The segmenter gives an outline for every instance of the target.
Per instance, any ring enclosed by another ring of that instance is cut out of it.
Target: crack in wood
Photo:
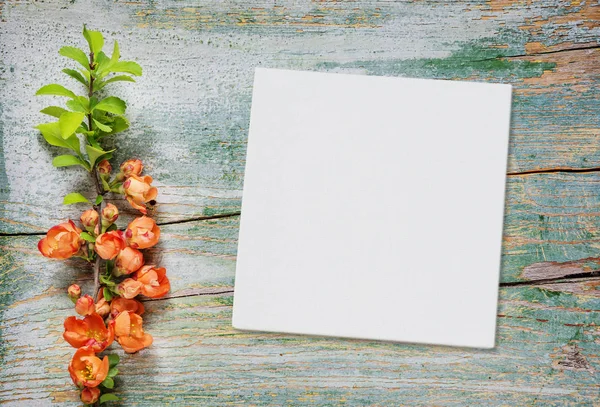
[[[556,168],[545,168],[541,169],[529,170],[510,172],[507,173],[507,176],[521,176],[537,174],[556,173],[591,173],[600,172],[600,167],[577,168],[567,167],[558,167]]]
[[[242,213],[239,211],[234,212],[205,216],[193,217],[191,218],[178,220],[161,222],[157,223],[158,226],[181,224],[199,221],[216,219],[239,216]],[[0,232],[0,237],[8,237],[31,236],[41,236],[46,235],[46,232],[16,232],[12,233]]]
[[[551,54],[555,54],[569,52],[589,50],[600,49],[600,43],[595,45],[585,46],[580,47],[568,48],[556,50],[543,51],[531,53],[510,55],[499,55],[495,57],[481,59],[477,60],[472,60],[468,62],[480,62],[495,61],[500,59],[519,58],[548,55]]]
[[[169,295],[159,298],[142,298],[141,301],[143,302],[147,302],[162,301],[172,299],[193,297],[200,296],[207,296],[214,295],[216,296],[224,294],[234,294],[234,288],[220,289],[204,289],[189,289],[177,294]]]
[[[500,287],[532,286],[538,285],[542,285],[550,283],[555,284],[567,284],[579,280],[579,281],[588,279],[593,281],[598,277],[600,277],[600,270],[595,270],[593,271],[566,275],[550,278],[532,280],[508,282],[500,283]]]

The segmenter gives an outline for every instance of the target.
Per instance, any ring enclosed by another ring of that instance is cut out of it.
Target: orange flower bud
[[[60,224],[51,228],[47,233],[46,237],[40,240],[38,244],[38,249],[45,257],[57,259],[66,259],[71,257],[77,253],[80,249],[83,241],[80,237],[81,229],[77,228],[73,222],[70,219],[68,222]]]
[[[71,377],[75,385],[79,387],[85,386],[88,387],[97,387],[107,376],[109,368],[109,363],[107,355],[101,360],[96,356],[94,350],[90,347],[86,346],[78,349],[75,353],[69,365],[68,369]]]
[[[166,269],[161,267],[159,268],[153,265],[146,265],[136,272],[134,278],[142,284],[140,291],[143,295],[152,298],[158,298],[167,294],[170,289],[170,283],[166,275]]]
[[[120,276],[133,273],[139,269],[144,263],[144,259],[142,254],[139,250],[127,247],[121,251],[116,258],[115,267],[112,272],[114,276]]]
[[[120,312],[115,319],[115,335],[117,336],[117,340],[126,353],[134,353],[152,344],[153,340],[152,336],[144,332],[142,327],[143,321],[141,316],[129,311]]]
[[[104,159],[97,164],[97,170],[99,174],[104,175],[109,175],[112,171],[112,167],[108,160]]]
[[[111,314],[114,318],[120,313],[126,311],[130,311],[141,316],[145,311],[144,307],[142,303],[134,299],[129,299],[118,297],[113,299],[110,305],[111,310]]]
[[[152,247],[158,242],[160,235],[160,229],[156,224],[154,220],[145,216],[143,216],[133,220],[128,226],[125,232],[125,237],[128,243],[132,248],[141,249]]]
[[[121,296],[126,299],[131,299],[138,295],[141,289],[142,283],[135,280],[131,278],[127,278],[121,282],[118,286],[118,291]]]
[[[109,322],[108,327],[105,324],[103,318],[99,315],[94,313],[84,317],[83,319],[78,319],[73,316],[67,318],[64,323],[64,329],[63,338],[72,346],[76,348],[87,346],[97,353],[101,352],[111,345],[114,340],[114,321]]]
[[[131,206],[137,209],[145,215],[147,211],[145,204],[150,201],[156,198],[158,192],[157,188],[151,186],[153,179],[148,175],[141,177],[134,175],[132,175],[123,182],[123,190],[126,197]]]
[[[116,221],[119,215],[119,212],[116,206],[111,203],[108,203],[102,210],[101,215],[102,213],[102,223],[103,227],[105,227],[109,226]]]
[[[74,302],[76,302],[79,297],[80,299],[81,293],[81,287],[76,284],[71,284],[73,285],[69,286],[67,291],[68,293],[69,298]]]
[[[98,255],[102,258],[106,260],[111,260],[115,258],[121,250],[122,250],[126,247],[126,243],[122,236],[122,233],[119,231],[110,231],[97,236],[94,249]]]
[[[99,315],[104,318],[105,317],[110,313],[110,304],[102,297],[95,305],[95,312]]]
[[[81,393],[81,400],[84,404],[89,405],[96,403],[99,399],[101,392],[97,387],[84,387],[84,388]]]
[[[141,175],[143,169],[143,165],[141,160],[137,159],[129,159],[121,164],[120,169],[122,175],[122,179],[127,178],[133,175],[137,176]]]
[[[89,315],[95,312],[95,306],[93,298],[89,295],[86,294],[77,300],[75,306],[75,311],[80,315],[84,316]]]
[[[93,209],[88,209],[81,214],[80,220],[86,230],[91,233],[94,233],[95,229],[98,224],[99,217],[97,211]]]

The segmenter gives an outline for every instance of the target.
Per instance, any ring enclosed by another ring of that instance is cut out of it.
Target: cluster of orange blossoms
[[[68,295],[75,304],[75,311],[84,318],[70,316],[65,320],[63,337],[71,345],[77,349],[71,361],[68,369],[73,381],[81,390],[81,400],[86,404],[95,404],[102,392],[98,387],[110,377],[112,371],[107,355],[101,359],[98,355],[116,340],[127,353],[133,353],[151,345],[153,337],[142,329],[144,305],[134,298],[140,294],[152,298],[163,297],[171,289],[165,268],[145,263],[141,250],[157,245],[161,232],[153,219],[146,216],[146,203],[156,198],[157,189],[151,186],[152,177],[141,175],[143,166],[140,160],[128,160],[121,165],[120,171],[109,184],[112,168],[105,159],[97,167],[100,178],[110,191],[123,193],[130,204],[144,214],[130,222],[125,231],[118,230],[114,223],[120,215],[115,205],[108,203],[100,212],[94,209],[85,210],[80,219],[85,232],[71,220],[51,228],[38,244],[38,249],[44,256],[55,259],[66,259],[72,257],[80,257],[92,262],[99,257],[107,262],[107,271],[101,280],[103,284],[96,296],[82,295],[80,287],[74,284],[68,288]]]

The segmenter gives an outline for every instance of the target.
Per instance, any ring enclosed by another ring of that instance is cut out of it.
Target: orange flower
[[[98,173],[102,175],[109,175],[112,171],[112,167],[108,160],[104,160],[100,161],[97,166]]]
[[[99,235],[96,239],[95,246],[95,250],[98,255],[102,258],[106,260],[111,260],[115,258],[120,251],[126,247],[126,243],[124,240],[120,231],[111,231]]]
[[[144,259],[142,254],[139,250],[129,247],[127,247],[121,251],[116,258],[115,267],[112,274],[118,277],[123,275],[130,274],[138,270],[144,263]]]
[[[69,344],[76,348],[80,348],[84,346],[90,347],[93,351],[97,353],[101,352],[109,346],[114,340],[114,321],[109,322],[108,329],[105,325],[103,318],[99,315],[94,313],[86,316],[82,319],[78,319],[73,316],[67,318],[64,323],[65,330],[63,337]]]
[[[96,356],[94,350],[90,347],[86,346],[78,349],[75,353],[71,361],[68,369],[71,377],[75,385],[79,387],[85,386],[88,387],[97,387],[107,376],[109,368],[109,361],[106,355],[102,360]]]
[[[102,210],[101,212],[102,216],[102,223],[103,227],[105,227],[109,226],[116,221],[119,215],[119,212],[117,208],[114,204],[110,203],[108,203]]]
[[[45,257],[57,259],[66,259],[71,257],[79,251],[83,241],[80,237],[81,230],[75,226],[74,222],[70,220],[53,227],[48,231],[46,236],[38,242],[38,249]]]
[[[139,249],[145,249],[153,246],[158,242],[160,235],[160,229],[156,224],[154,220],[146,216],[142,216],[133,220],[128,226],[125,232],[125,237],[128,243],[132,248]]]
[[[93,298],[87,294],[77,299],[75,306],[75,311],[80,315],[84,316],[89,315],[95,312],[95,306]]]
[[[136,272],[134,279],[143,284],[140,289],[141,294],[151,298],[157,298],[166,295],[170,289],[170,283],[166,275],[166,269],[161,267],[159,268],[153,265],[146,265]]]
[[[139,294],[142,286],[142,283],[135,280],[131,278],[127,278],[121,282],[118,286],[118,291],[121,296],[126,299],[131,299]]]
[[[129,159],[121,164],[120,169],[122,179],[127,178],[133,175],[137,176],[141,175],[143,169],[143,165],[141,160],[137,159]]]
[[[96,403],[99,399],[101,392],[97,387],[85,387],[82,391],[80,396],[81,400],[84,404],[89,405]]]
[[[153,340],[152,336],[144,332],[142,325],[143,321],[141,316],[129,311],[122,311],[115,319],[115,332],[118,341],[126,353],[134,353],[152,344]]]
[[[129,311],[139,315],[142,315],[145,311],[144,307],[142,303],[134,299],[129,299],[118,297],[113,299],[110,305],[111,309],[111,314],[114,318],[120,313],[125,311]]]
[[[88,209],[81,214],[80,220],[86,230],[91,233],[94,233],[97,225],[98,225],[99,216],[97,211],[93,209]]]
[[[99,315],[104,318],[105,317],[110,313],[110,303],[106,301],[105,297],[101,297],[101,298],[95,305],[95,312]]]
[[[158,192],[157,188],[150,186],[153,180],[151,176],[147,175],[142,177],[136,175],[132,175],[127,178],[123,184],[123,190],[126,197],[131,206],[137,209],[145,215],[147,212],[145,204],[150,201],[156,198]]]
[[[81,293],[81,288],[76,284],[72,284],[72,285],[68,287],[68,295],[71,300],[75,302],[76,302],[79,297],[80,299]]]

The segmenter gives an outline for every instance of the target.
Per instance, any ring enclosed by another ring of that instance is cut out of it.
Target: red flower
[[[138,282],[142,283],[140,290],[141,293],[147,297],[154,298],[162,297],[168,293],[170,289],[170,283],[166,275],[166,269],[162,267],[157,267],[153,265],[146,265],[136,272],[134,277]]]
[[[115,319],[115,332],[118,341],[126,353],[134,353],[152,344],[153,340],[152,336],[144,332],[142,325],[143,321],[141,316],[129,311],[123,311]]]

